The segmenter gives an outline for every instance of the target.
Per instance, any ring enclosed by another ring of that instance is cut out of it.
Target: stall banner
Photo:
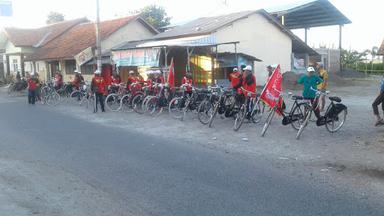
[[[272,108],[273,107],[277,106],[281,104],[280,98],[282,90],[282,85],[283,79],[280,68],[279,64],[275,69],[271,77],[266,85],[263,90],[260,97],[266,104]],[[277,108],[277,112],[280,114],[279,110]]]
[[[160,48],[145,48],[141,49],[134,49],[130,50],[116,51],[112,52],[113,57],[112,57],[117,66],[144,66],[157,67],[159,66]]]

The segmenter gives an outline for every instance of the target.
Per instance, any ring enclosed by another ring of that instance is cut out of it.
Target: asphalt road
[[[80,120],[62,114],[48,107],[26,105],[24,100],[4,100],[0,101],[0,156],[19,160],[34,161],[63,169],[77,176],[85,182],[101,190],[120,202],[134,215],[160,215],[165,216],[210,215],[283,215],[304,216],[313,215],[384,215],[382,205],[353,196],[350,192],[338,189],[330,184],[301,178],[273,165],[269,161],[238,154],[231,154],[206,148],[201,145],[191,145],[179,140],[172,139],[171,132],[168,139],[144,135],[120,129],[114,129]],[[298,168],[297,173],[306,171]],[[105,114],[98,114],[94,117],[101,117]]]

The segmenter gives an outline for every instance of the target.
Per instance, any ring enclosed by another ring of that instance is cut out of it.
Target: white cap
[[[248,65],[242,70],[247,71],[252,71],[252,66]]]
[[[237,72],[238,70],[238,68],[236,66],[233,70],[233,72]]]
[[[75,69],[74,73],[78,73],[81,74],[81,71],[80,71],[76,69]]]
[[[100,70],[96,70],[95,69],[94,74],[101,74]]]
[[[315,69],[312,67],[308,67],[307,70],[307,72],[315,72]]]
[[[134,74],[134,71],[130,70],[132,71],[129,71],[129,74]]]

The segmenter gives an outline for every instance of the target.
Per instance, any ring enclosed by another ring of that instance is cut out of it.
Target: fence
[[[359,63],[343,65],[345,66],[342,68],[349,69],[350,69],[367,74],[380,74],[380,75],[384,74],[384,64],[382,63],[365,63],[359,62]]]

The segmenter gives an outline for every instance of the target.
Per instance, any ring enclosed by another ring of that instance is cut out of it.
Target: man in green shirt
[[[307,75],[304,75],[299,78],[298,83],[304,85],[303,96],[306,100],[311,100],[313,107],[317,107],[318,100],[317,102],[316,97],[317,86],[323,82],[323,81],[320,77],[315,74],[315,69],[312,67],[308,67],[307,71]],[[314,112],[317,118],[320,119],[320,110],[317,108]]]

